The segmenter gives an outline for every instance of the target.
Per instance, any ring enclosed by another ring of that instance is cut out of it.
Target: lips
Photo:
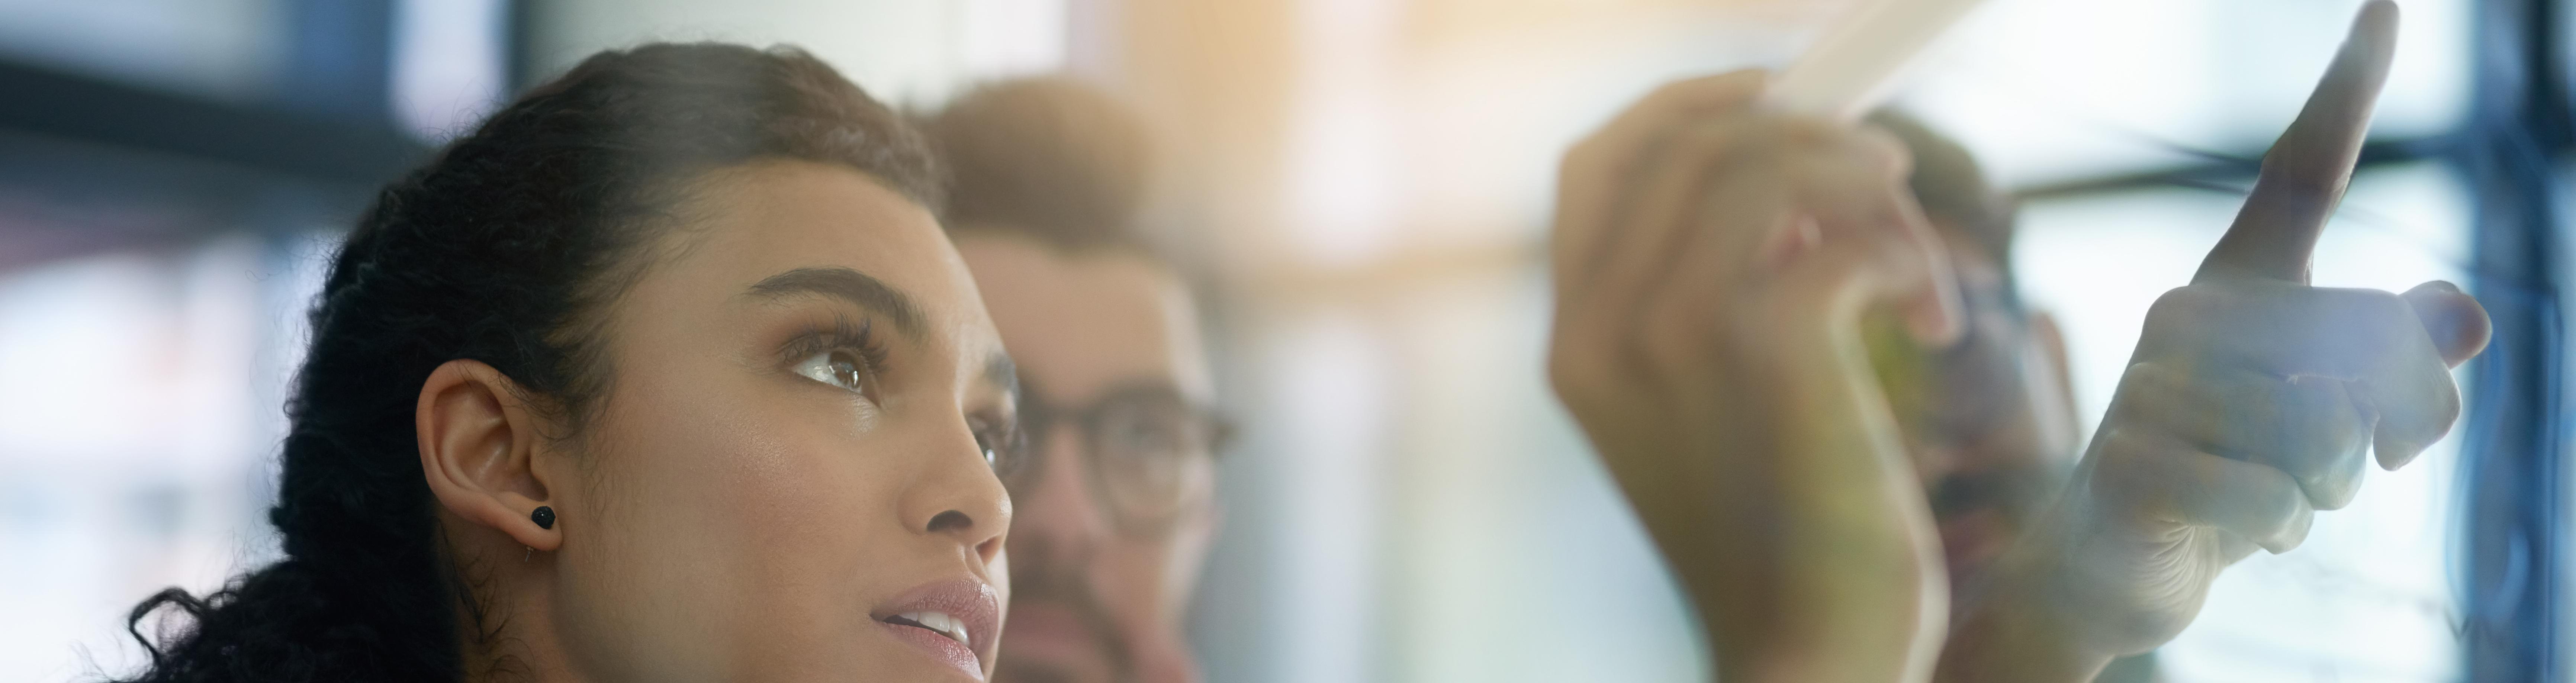
[[[972,650],[973,642],[970,631],[963,621],[943,612],[933,611],[915,611],[894,615],[885,619],[886,623],[897,625],[910,626],[931,630],[967,646]]]
[[[983,662],[990,660],[999,634],[1001,609],[999,593],[991,585],[968,577],[927,583],[882,604],[871,615],[896,637],[934,659],[958,668],[976,680],[984,679]]]

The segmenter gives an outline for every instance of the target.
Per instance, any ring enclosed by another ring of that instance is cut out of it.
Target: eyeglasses
[[[1080,429],[1091,494],[1104,505],[1123,531],[1146,534],[1166,527],[1212,486],[1215,452],[1230,438],[1232,429],[1211,410],[1193,403],[1166,384],[1138,384],[1116,389],[1085,405],[1065,406],[1046,403],[1026,377],[1021,378],[1018,429],[1008,449],[996,454],[995,468],[1006,487],[1017,497],[1041,482],[1046,458],[1038,451],[1058,425]]]
[[[1965,322],[1963,335],[1949,346],[1935,349],[1919,346],[1889,319],[1879,319],[1869,332],[1870,354],[1895,413],[1913,438],[1952,442],[1977,440],[2006,425],[2012,417],[2029,411],[2022,345],[2030,321],[2006,284],[1961,282],[1959,289]]]

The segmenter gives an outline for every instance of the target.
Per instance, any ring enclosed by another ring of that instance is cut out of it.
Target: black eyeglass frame
[[[1019,379],[1017,420],[1006,451],[995,465],[996,474],[1015,497],[1040,480],[1045,470],[1045,454],[1039,450],[1057,427],[1070,427],[1079,430],[1086,493],[1102,506],[1121,533],[1140,536],[1164,533],[1183,513],[1204,502],[1212,491],[1193,494],[1183,483],[1149,507],[1127,499],[1107,464],[1103,423],[1113,410],[1147,402],[1174,407],[1203,435],[1194,452],[1179,453],[1181,457],[1203,460],[1212,471],[1225,447],[1234,439],[1236,427],[1214,408],[1186,398],[1167,383],[1143,381],[1117,385],[1099,397],[1078,405],[1057,404],[1042,398],[1034,383],[1023,374]]]

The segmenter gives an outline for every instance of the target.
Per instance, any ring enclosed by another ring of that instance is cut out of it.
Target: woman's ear
[[[530,549],[552,551],[562,544],[562,532],[552,524],[539,525],[531,516],[539,506],[551,506],[549,484],[533,465],[540,442],[539,417],[527,404],[511,379],[486,363],[463,359],[447,361],[432,372],[420,391],[415,415],[418,449],[427,483],[441,505],[464,520],[499,531]]]

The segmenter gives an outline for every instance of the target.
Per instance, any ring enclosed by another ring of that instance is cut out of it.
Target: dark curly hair
[[[764,157],[809,160],[856,169],[926,207],[939,207],[937,171],[925,140],[898,116],[823,63],[799,50],[704,43],[650,45],[598,54],[504,107],[425,166],[383,190],[341,247],[310,317],[313,340],[290,402],[279,499],[268,516],[283,538],[284,558],[201,598],[174,587],[135,606],[128,627],[150,653],[150,666],[133,681],[454,681],[464,676],[464,648],[494,636],[466,572],[447,557],[415,446],[414,412],[418,389],[436,367],[452,359],[477,359],[507,375],[577,434],[609,381],[597,328],[601,310],[641,274],[660,231],[684,219],[674,214],[693,177]],[[168,608],[188,617],[157,642],[141,633],[145,618]]]

